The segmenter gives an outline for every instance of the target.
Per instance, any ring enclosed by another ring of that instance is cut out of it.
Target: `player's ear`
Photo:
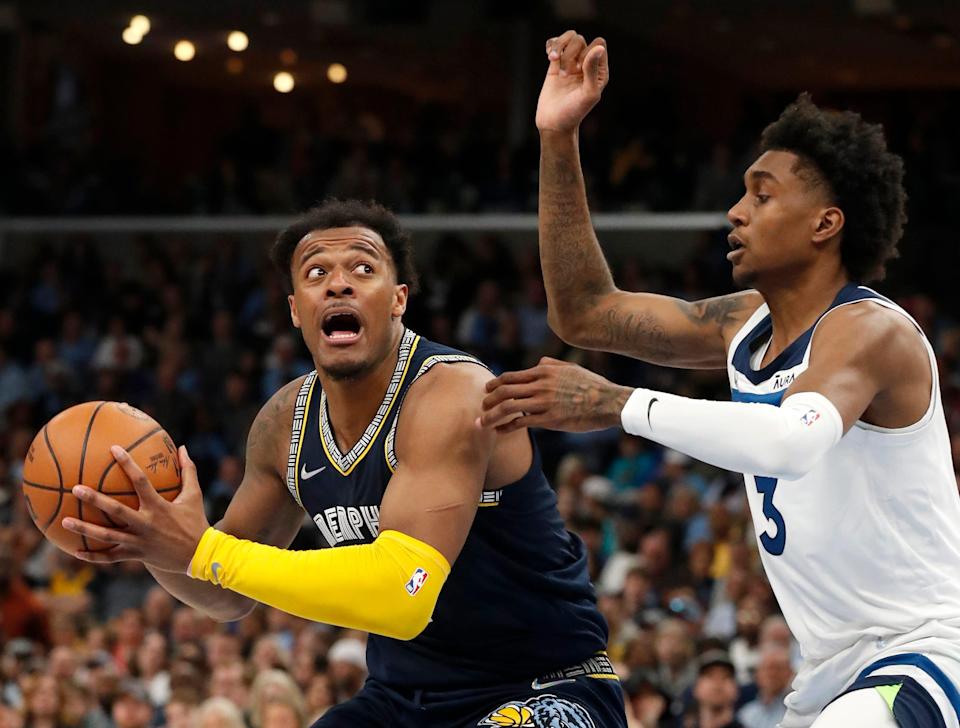
[[[841,209],[837,207],[829,207],[820,211],[816,221],[816,226],[813,235],[813,241],[817,243],[823,243],[833,238],[839,234],[843,227],[845,220],[844,215]]]
[[[297,328],[301,328],[301,324],[294,295],[290,294],[287,298],[293,325]]]
[[[393,318],[400,318],[406,311],[409,290],[407,284],[397,284],[395,287],[394,296],[394,300],[391,312]]]

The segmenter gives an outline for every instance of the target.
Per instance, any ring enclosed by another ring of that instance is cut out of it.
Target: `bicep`
[[[440,381],[424,396],[405,404],[398,433],[397,450],[400,462],[388,485],[381,504],[380,530],[397,530],[437,548],[452,565],[462,548],[475,516],[496,434],[476,426],[482,396],[483,379],[473,377],[452,388]]]
[[[244,477],[232,499],[223,518],[216,526],[220,530],[236,537],[285,548],[291,544],[303,522],[303,511],[287,489],[283,474],[293,416],[293,402],[304,378],[302,377],[287,384],[272,396],[259,412],[251,426],[247,439]]]
[[[763,301],[757,292],[749,291],[693,302],[659,294],[616,291],[601,298],[595,305],[578,341],[570,342],[586,348],[606,350],[666,366],[709,369],[725,368],[727,344],[733,333]]]
[[[249,468],[231,501],[223,518],[216,525],[217,529],[239,538],[284,548],[292,543],[303,522],[303,511],[290,494],[280,478],[274,473],[262,472]]]

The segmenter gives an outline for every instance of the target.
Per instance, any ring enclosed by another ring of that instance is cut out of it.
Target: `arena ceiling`
[[[196,2],[192,0],[26,0],[0,4],[0,25],[36,43],[63,43],[74,54],[95,56],[116,64],[135,64],[146,73],[178,84],[262,89],[278,69],[290,68],[301,85],[326,84],[326,68],[334,61],[348,67],[350,83],[392,89],[420,97],[453,100],[471,94],[500,93],[518,73],[539,72],[538,39],[568,27],[582,28],[586,34],[602,33],[610,39],[612,60],[630,54],[632,62],[617,65],[618,75],[640,85],[664,75],[758,88],[902,89],[960,87],[960,3],[926,0],[815,0],[775,3],[752,0],[563,0],[452,2],[441,0],[307,0],[241,0]],[[153,28],[140,46],[123,44],[121,30],[135,12],[150,16]],[[238,27],[250,35],[250,47],[227,69],[232,53],[224,46],[225,33]],[[182,37],[197,43],[197,57],[189,63],[178,63],[171,58],[172,45]]]

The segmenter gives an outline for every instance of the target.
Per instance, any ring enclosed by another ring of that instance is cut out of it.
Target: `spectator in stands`
[[[755,681],[758,691],[757,697],[743,706],[737,715],[744,728],[776,728],[785,714],[785,706],[784,702],[794,675],[791,665],[791,655],[789,649],[775,644],[769,644],[762,648],[756,668]]]

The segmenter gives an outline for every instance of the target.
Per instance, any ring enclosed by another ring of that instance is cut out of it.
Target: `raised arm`
[[[663,365],[696,368],[723,368],[728,340],[761,301],[759,294],[751,291],[695,302],[654,294],[619,291],[616,286],[592,226],[578,149],[578,125],[598,100],[610,76],[605,42],[599,37],[588,46],[583,37],[571,30],[546,42],[549,66],[538,104],[536,120],[541,138],[539,209],[539,241],[550,325],[558,335],[573,346],[619,353]]]

